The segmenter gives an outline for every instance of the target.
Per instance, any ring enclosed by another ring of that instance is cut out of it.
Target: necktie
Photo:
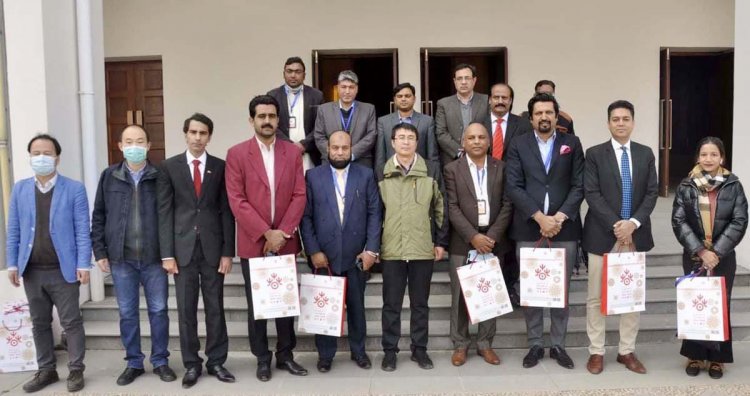
[[[502,119],[498,118],[496,122],[496,128],[493,134],[492,157],[496,159],[502,159],[503,152],[504,148],[502,124]]]
[[[193,180],[196,197],[200,197],[202,184],[200,169],[201,160],[196,159],[192,161],[193,165]]]
[[[337,181],[338,187],[337,192],[337,201],[340,219],[340,222],[343,226],[344,213],[345,203],[344,198],[338,191],[339,191],[345,194],[345,184],[343,176],[343,172],[337,172]]]
[[[621,146],[622,151],[623,150],[621,162],[622,195],[622,205],[620,215],[622,219],[628,219],[631,217],[632,199],[632,184],[630,172],[629,158],[626,146]]]

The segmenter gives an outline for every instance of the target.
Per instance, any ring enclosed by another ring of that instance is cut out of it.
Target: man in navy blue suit
[[[307,172],[307,203],[300,227],[305,250],[315,269],[326,269],[331,275],[347,277],[346,298],[348,333],[351,357],[361,369],[371,369],[371,362],[365,351],[366,324],[364,302],[364,293],[366,282],[366,273],[379,257],[382,222],[381,217],[381,203],[375,178],[371,169],[351,162],[351,138],[347,132],[337,131],[330,135],[328,142],[328,162]],[[319,355],[317,369],[321,372],[329,372],[337,349],[337,337],[316,335],[315,340]]]

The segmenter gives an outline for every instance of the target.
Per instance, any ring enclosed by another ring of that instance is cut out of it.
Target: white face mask
[[[56,164],[55,165],[56,157],[45,155],[37,155],[30,158],[30,164],[32,169],[36,175],[41,176],[47,176],[55,172]]]

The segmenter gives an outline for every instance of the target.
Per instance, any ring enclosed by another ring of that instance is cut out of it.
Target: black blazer
[[[565,221],[559,234],[554,237],[552,241],[579,241],[582,228],[579,212],[583,197],[584,154],[580,141],[576,136],[558,132],[554,143],[549,174],[546,173],[543,161],[537,143],[536,134],[532,132],[517,137],[512,141],[507,153],[506,172],[506,192],[511,198],[514,208],[514,214],[510,232],[511,239],[518,241],[535,241],[541,238],[539,225],[533,220],[532,215],[538,211],[544,211],[545,194],[549,192],[549,206],[548,215],[553,215],[560,210],[570,218]],[[561,154],[562,146],[567,146],[568,153]]]
[[[225,161],[210,155],[207,156],[200,197],[196,197],[192,176],[192,166],[187,163],[186,153],[181,153],[161,162],[161,170],[157,184],[157,193],[159,217],[159,235],[161,258],[174,257],[180,266],[188,265],[191,259],[197,235],[200,234],[200,240],[206,262],[213,266],[218,266],[221,257],[235,257],[235,220],[229,205],[225,185]]]
[[[584,176],[584,195],[589,207],[584,224],[583,248],[590,253],[601,255],[610,251],[616,242],[612,225],[621,220],[620,213],[622,202],[622,181],[616,155],[610,139],[604,143],[589,148],[586,153]],[[633,232],[633,242],[637,251],[650,251],[654,245],[651,230],[650,215],[655,207],[658,195],[658,181],[656,173],[655,158],[650,148],[631,141],[629,156],[632,166],[632,196],[631,217],[639,221],[642,226]]]
[[[508,151],[510,144],[514,138],[528,132],[533,132],[533,127],[528,119],[517,116],[509,113],[507,123],[507,130],[505,131],[505,135],[503,143],[504,150],[503,151],[502,160],[506,161]],[[490,144],[488,153],[492,156],[492,148],[494,136],[493,137],[494,131],[492,127],[492,122],[491,113],[488,113],[483,123],[486,129],[488,130],[490,138]]]
[[[321,164],[321,155],[315,143],[313,131],[317,114],[317,108],[323,101],[323,95],[321,91],[315,88],[303,84],[303,94],[305,139],[301,142],[305,147],[306,152],[311,156],[311,159],[316,166]],[[280,106],[279,113],[279,122],[276,135],[285,140],[290,141],[289,128],[289,105],[286,92],[283,85],[274,89],[270,90],[267,94],[273,97],[278,101]]]

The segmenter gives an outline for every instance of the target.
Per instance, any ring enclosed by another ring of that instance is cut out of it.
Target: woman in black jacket
[[[677,238],[684,248],[683,259],[683,268],[686,275],[702,267],[714,276],[725,276],[727,305],[728,311],[731,299],[731,292],[736,269],[735,248],[743,238],[747,227],[748,217],[748,204],[741,184],[737,176],[722,167],[725,156],[724,146],[721,140],[715,137],[706,137],[699,142],[696,156],[697,163],[687,178],[682,181],[676,191],[672,215],[672,227]],[[709,374],[714,380],[723,376],[723,363],[733,363],[730,320],[729,331],[729,340],[710,346],[704,343],[684,339],[680,353],[688,359],[686,373],[690,376],[696,376],[707,361]]]

